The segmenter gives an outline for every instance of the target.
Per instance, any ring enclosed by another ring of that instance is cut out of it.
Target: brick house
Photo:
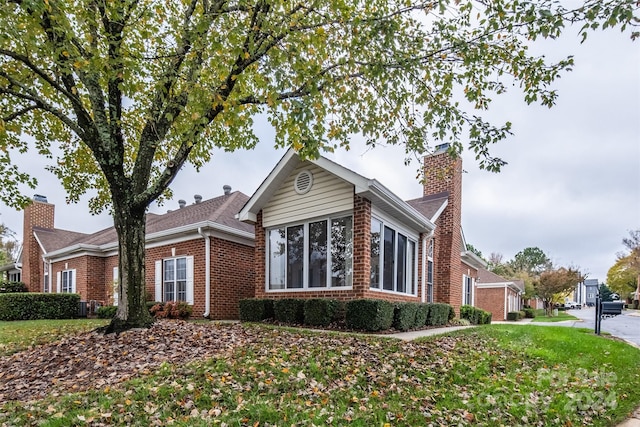
[[[502,321],[507,319],[507,313],[522,310],[522,296],[525,290],[523,281],[507,279],[485,269],[479,269],[476,285],[476,306],[492,313],[492,320]]]
[[[462,179],[462,161],[449,156],[445,145],[434,154],[425,157],[425,183],[422,197],[405,202],[376,180],[367,178],[323,157],[313,160],[301,160],[293,150],[287,152],[238,214],[239,220],[255,225],[255,296],[261,298],[303,298],[320,297],[341,299],[374,298],[392,301],[443,302],[451,304],[458,312],[462,304],[474,304],[477,270],[486,267],[485,262],[467,249],[461,229]]]
[[[183,300],[193,305],[193,316],[217,319],[232,319],[238,317],[238,299],[254,296],[253,271],[254,242],[253,227],[238,221],[234,216],[249,198],[242,192],[230,192],[230,187],[225,186],[225,194],[205,201],[197,194],[192,205],[180,200],[180,208],[161,215],[148,213],[146,220],[146,287],[149,300],[162,301]],[[55,206],[39,195],[24,211],[24,236],[21,267],[22,280],[31,292],[69,292],[78,293],[91,304],[109,305],[118,303],[118,248],[116,230],[111,227],[92,234],[87,234],[54,228]]]

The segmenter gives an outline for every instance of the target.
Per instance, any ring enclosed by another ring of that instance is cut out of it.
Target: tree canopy
[[[89,206],[94,213],[110,206],[119,240],[121,301],[116,318],[132,326],[149,323],[144,306],[144,213],[151,202],[166,195],[175,176],[187,161],[199,168],[209,161],[214,146],[230,150],[253,147],[258,141],[252,119],[258,114],[265,114],[275,131],[275,145],[294,147],[303,157],[342,147],[347,148],[354,133],[362,136],[372,147],[379,143],[404,145],[408,157],[429,152],[436,143],[450,142],[452,154],[461,152],[464,141],[483,168],[497,172],[505,161],[491,155],[490,145],[510,135],[510,123],[490,124],[481,117],[494,97],[514,86],[522,91],[524,102],[553,106],[557,96],[551,84],[574,65],[571,56],[555,62],[531,54],[528,45],[539,37],[555,38],[573,24],[583,38],[597,28],[618,27],[624,31],[637,24],[636,0],[586,0],[571,9],[554,0],[519,1],[515,0],[474,1],[344,0],[311,1],[271,0],[7,0],[0,9],[0,175],[0,200],[11,206],[24,206],[29,200],[18,191],[24,184],[33,188],[37,182],[11,160],[15,152],[28,152],[53,158],[49,169],[60,179],[72,203],[89,190],[97,191]]]
[[[552,308],[553,301],[559,296],[568,294],[576,285],[584,280],[583,275],[576,269],[563,267],[553,270],[548,270],[541,273],[539,277],[534,283],[535,292],[538,297],[542,299],[549,315]]]

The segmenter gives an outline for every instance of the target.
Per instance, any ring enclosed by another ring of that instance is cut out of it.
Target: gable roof
[[[477,286],[482,287],[510,287],[523,293],[525,289],[524,285],[524,281],[519,279],[507,279],[483,268],[478,270],[478,276],[476,282]]]
[[[401,199],[375,179],[369,179],[324,157],[320,156],[318,159],[305,160],[325,170],[350,184],[354,186],[354,193],[363,197],[374,203],[377,207],[421,231],[426,232],[433,230],[435,226],[432,221],[409,204]],[[293,149],[289,149],[239,212],[237,218],[244,222],[253,223],[257,222],[257,215],[298,165],[303,161]]]
[[[150,213],[146,215],[146,242],[157,241],[188,232],[193,233],[202,230],[208,230],[236,236],[246,239],[254,239],[254,227],[239,221],[234,217],[248,199],[247,195],[237,191],[229,194],[213,198],[162,214],[156,214]],[[34,234],[47,257],[67,255],[74,252],[83,251],[103,252],[117,249],[117,234],[114,227],[110,227],[91,234],[78,233],[66,230],[38,228],[34,230]]]
[[[435,222],[440,215],[444,210],[448,204],[449,192],[446,191],[441,193],[430,195],[415,199],[409,200],[406,202],[426,217],[430,219],[431,222]]]

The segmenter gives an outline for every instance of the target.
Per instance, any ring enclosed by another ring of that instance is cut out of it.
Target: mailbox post
[[[601,293],[597,292],[596,297],[596,308],[595,329],[595,333],[600,336],[601,330],[601,322],[604,317],[611,317],[622,314],[622,310],[625,304],[621,302],[603,302],[601,299],[600,294]]]

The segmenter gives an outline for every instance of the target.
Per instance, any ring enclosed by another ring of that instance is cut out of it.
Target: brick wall
[[[461,233],[462,177],[462,160],[458,158],[451,158],[446,152],[424,157],[424,165],[425,179],[423,191],[424,196],[445,192],[449,193],[448,204],[436,222],[434,238],[434,301],[452,304],[458,315],[462,299],[462,274],[460,253],[462,249]]]
[[[254,263],[254,248],[249,246],[212,237],[211,248],[211,294],[210,319],[239,319],[239,299],[255,297]]]
[[[491,312],[493,321],[501,321],[506,320],[504,315],[505,309],[505,288],[478,288],[476,291],[476,306],[484,310]]]
[[[52,292],[57,292],[57,288],[58,274],[66,270],[75,270],[76,292],[80,294],[83,301],[97,301],[104,305],[107,300],[107,295],[105,287],[104,258],[85,255],[67,260],[58,262],[52,263],[51,268],[51,288]]]
[[[33,234],[33,228],[36,227],[52,229],[54,226],[55,205],[38,201],[33,201],[30,205],[25,208],[23,216],[23,243],[22,266],[21,280],[27,287],[30,292],[42,292],[44,284],[44,269],[41,250]]]

